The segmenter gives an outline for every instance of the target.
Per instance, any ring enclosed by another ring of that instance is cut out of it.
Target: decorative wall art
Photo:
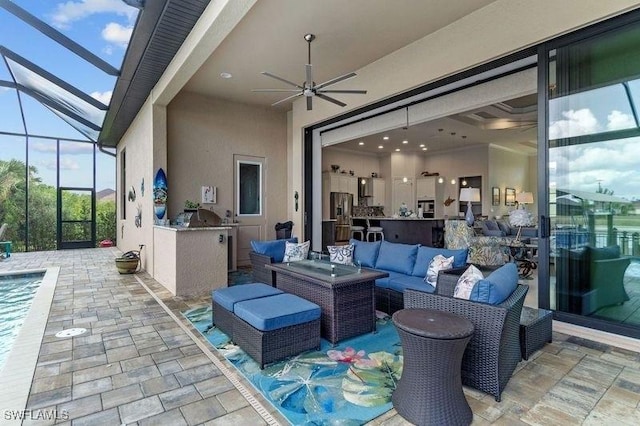
[[[137,208],[137,212],[134,218],[134,223],[137,228],[140,228],[142,225],[142,205],[140,204],[138,204]]]
[[[505,206],[514,206],[516,202],[516,193],[515,189],[511,188],[505,188]]]
[[[144,197],[145,187],[145,185],[144,178],[142,178],[140,187],[141,197]]]
[[[129,190],[128,192],[127,199],[128,201],[132,201],[132,202],[136,200],[136,192],[134,186],[132,185]]]
[[[161,168],[159,168],[156,174],[154,181],[154,212],[158,220],[162,220],[166,212],[167,192],[167,179],[164,170]]]
[[[202,186],[201,189],[201,203],[204,204],[215,204],[217,201],[217,188],[214,186]]]
[[[492,187],[492,205],[496,206],[500,204],[500,188],[496,187]]]

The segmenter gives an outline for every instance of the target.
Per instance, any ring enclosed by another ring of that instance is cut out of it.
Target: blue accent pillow
[[[494,271],[487,277],[478,281],[473,288],[470,295],[469,300],[497,305],[501,303],[517,288],[518,282],[518,272],[515,263],[508,263]]]
[[[352,239],[348,242],[354,246],[353,260],[357,265],[359,261],[360,266],[374,268],[380,247],[382,241],[370,242],[365,242],[358,240]]]
[[[420,246],[418,249],[414,268],[411,275],[424,278],[427,274],[427,270],[433,258],[439,254],[447,258],[453,256],[454,259],[452,267],[456,268],[465,266],[468,253],[468,249],[457,249],[453,250],[451,249],[437,248],[425,246]]]
[[[250,243],[253,251],[259,254],[266,255],[271,257],[272,261],[276,263],[281,263],[283,260],[287,241],[291,243],[297,243],[298,241],[297,236],[289,239],[272,240],[266,241],[258,241],[252,240]]]
[[[415,264],[419,245],[413,245],[397,243],[392,243],[382,240],[375,268],[402,273],[407,275],[411,275]]]

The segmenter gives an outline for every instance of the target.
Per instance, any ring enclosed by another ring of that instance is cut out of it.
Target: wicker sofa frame
[[[266,265],[272,264],[272,257],[251,251],[249,253],[250,260],[252,267],[252,273],[254,281],[264,283],[275,286],[275,272],[271,270],[267,269]]]
[[[459,275],[448,273],[441,273],[438,278],[437,285],[438,294],[409,290],[404,291],[404,307],[434,309],[458,314],[470,320],[476,329],[464,353],[462,364],[462,380],[464,384],[492,395],[499,402],[503,391],[521,358],[519,334],[520,317],[528,286],[518,285],[516,289],[506,300],[497,305],[471,301],[451,297]]]
[[[320,350],[320,319],[270,331],[262,331],[257,329],[213,300],[212,304],[213,312],[213,321],[216,327],[225,333],[231,341],[237,344],[260,365],[261,370],[267,364],[278,361],[311,349]]]

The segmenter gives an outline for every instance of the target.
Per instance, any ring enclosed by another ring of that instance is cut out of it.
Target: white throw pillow
[[[480,280],[484,278],[482,272],[475,266],[471,265],[460,277],[458,280],[454,290],[453,297],[464,299],[468,300],[473,289],[476,283]]]
[[[303,243],[292,243],[287,240],[285,248],[285,252],[283,262],[287,262],[298,261],[303,260],[307,258],[310,244],[310,240]]]
[[[440,270],[444,270],[451,269],[454,261],[454,256],[447,258],[439,254],[432,259],[429,265],[424,281],[430,284],[434,287],[436,287],[438,274]]]
[[[330,258],[330,262],[348,265],[351,265],[353,262],[353,258],[354,246],[351,244],[347,245],[337,246],[326,246],[329,252]]]

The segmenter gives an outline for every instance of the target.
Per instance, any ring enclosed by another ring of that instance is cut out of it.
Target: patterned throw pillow
[[[451,269],[454,261],[454,256],[452,256],[447,258],[439,254],[432,259],[429,265],[424,281],[431,285],[435,288],[437,283],[437,279],[439,271],[444,270]]]
[[[478,281],[484,278],[483,274],[479,269],[472,265],[460,276],[458,280],[454,290],[453,297],[464,299],[469,299],[472,291],[474,287]]]
[[[284,257],[282,262],[290,262],[303,260],[307,258],[309,250],[310,240],[303,243],[291,243],[287,241],[286,244]]]
[[[350,244],[349,245],[335,246],[327,246],[330,256],[330,262],[348,265],[352,265],[353,261],[354,246]]]

